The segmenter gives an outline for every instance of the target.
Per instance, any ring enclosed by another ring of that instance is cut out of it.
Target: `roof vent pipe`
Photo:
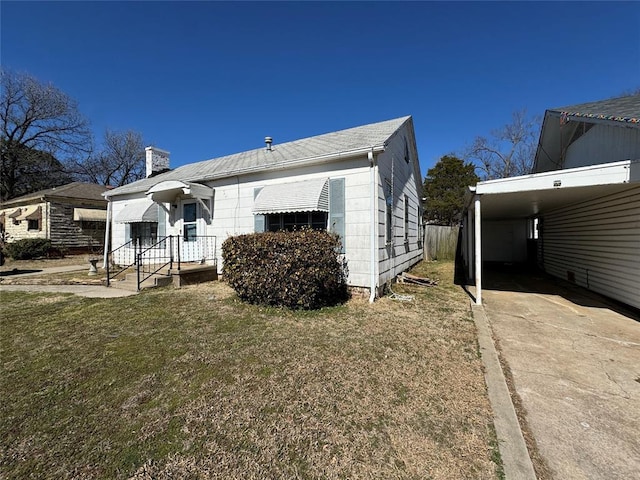
[[[268,136],[265,137],[266,151],[272,151],[272,145],[273,141],[272,137]]]

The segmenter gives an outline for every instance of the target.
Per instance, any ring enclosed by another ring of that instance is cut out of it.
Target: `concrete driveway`
[[[483,296],[485,312],[499,348],[511,371],[516,391],[522,401],[529,427],[554,479],[640,479],[640,323],[636,312],[626,311],[619,306],[574,285],[539,274],[513,274],[495,273],[488,276]]]

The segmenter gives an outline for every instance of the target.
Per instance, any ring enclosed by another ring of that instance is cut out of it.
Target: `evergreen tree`
[[[475,184],[480,180],[476,174],[474,165],[470,163],[465,163],[460,159],[450,154],[442,157],[436,165],[428,171],[424,181],[425,207],[425,217],[426,221],[443,225],[457,225],[460,221],[463,208],[464,196],[467,187]]]

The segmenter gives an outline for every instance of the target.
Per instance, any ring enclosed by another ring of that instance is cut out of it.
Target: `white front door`
[[[204,220],[201,214],[201,209],[196,200],[182,200],[182,228],[180,246],[180,255],[182,261],[201,261],[204,257],[202,250],[202,242],[197,239],[204,234]]]

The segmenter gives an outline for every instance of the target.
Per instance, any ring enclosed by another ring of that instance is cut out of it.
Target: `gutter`
[[[368,159],[370,163],[370,224],[371,222],[370,231],[370,293],[369,302],[373,303],[376,297],[377,287],[377,270],[378,264],[377,260],[378,248],[377,216],[377,166],[375,162],[374,148],[372,147],[368,153]]]

